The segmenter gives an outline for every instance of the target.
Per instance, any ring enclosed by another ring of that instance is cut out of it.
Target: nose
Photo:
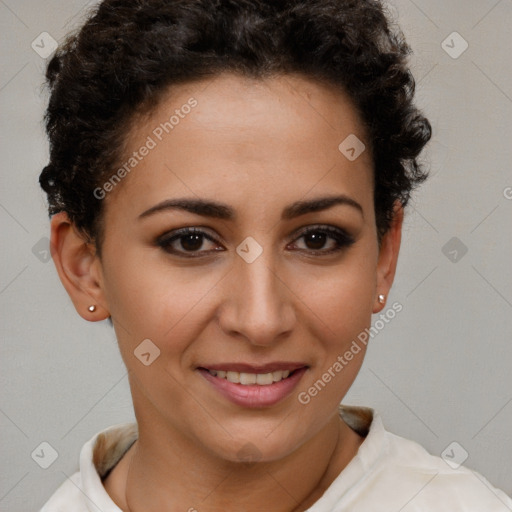
[[[292,331],[296,318],[293,303],[294,294],[288,287],[283,274],[276,269],[271,255],[264,252],[253,262],[249,263],[238,257],[234,264],[235,268],[229,274],[229,278],[225,283],[225,299],[220,309],[219,318],[220,325],[226,334],[244,339],[255,346],[269,346],[278,342]]]

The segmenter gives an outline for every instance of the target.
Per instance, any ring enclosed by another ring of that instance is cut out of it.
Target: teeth
[[[226,379],[230,382],[235,383],[240,383],[240,373],[238,372],[228,371],[226,375]]]
[[[256,383],[259,385],[268,385],[273,383],[273,375],[272,373],[268,373],[266,374],[257,374],[256,377]]]
[[[272,372],[273,383],[274,382],[278,382],[283,379],[283,371],[279,370],[279,371]]]
[[[291,371],[287,370],[280,370],[263,374],[257,374],[241,372],[214,370],[208,370],[211,375],[228,380],[229,382],[236,383],[243,385],[269,385],[273,383],[278,382],[288,377]]]
[[[241,373],[239,374],[240,384],[245,385],[252,385],[256,384],[258,375],[257,374],[245,373]]]

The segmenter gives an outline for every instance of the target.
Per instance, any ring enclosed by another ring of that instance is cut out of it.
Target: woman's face
[[[366,144],[362,126],[350,101],[340,93],[303,78],[289,75],[258,81],[225,74],[213,79],[174,87],[150,117],[138,122],[127,141],[125,175],[106,191],[104,241],[101,260],[95,261],[103,303],[111,314],[123,359],[128,369],[135,410],[141,431],[180,436],[215,455],[231,461],[246,457],[274,460],[286,455],[311,438],[336,414],[337,406],[353,382],[363,361],[364,347],[341,367],[335,365],[370,323],[371,313],[379,310],[377,294],[389,292],[389,266],[396,262],[396,255],[379,253],[373,204],[372,164],[369,151],[360,152],[357,139]]]

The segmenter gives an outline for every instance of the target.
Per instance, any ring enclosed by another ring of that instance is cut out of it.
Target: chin
[[[268,420],[264,424],[252,419],[250,428],[245,428],[241,425],[237,426],[233,423],[224,423],[225,434],[222,438],[216,437],[203,440],[204,446],[218,457],[230,462],[237,462],[250,464],[258,462],[270,462],[280,460],[291,454],[309,438],[302,422],[301,429],[299,425],[293,426],[281,419],[269,425]],[[293,438],[289,433],[294,432]],[[261,428],[255,427],[259,423]]]

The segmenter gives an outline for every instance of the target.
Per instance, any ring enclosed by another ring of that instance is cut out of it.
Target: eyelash
[[[162,248],[165,252],[177,255],[184,258],[196,258],[205,257],[213,252],[221,252],[217,249],[206,251],[208,254],[204,254],[205,251],[178,251],[170,249],[173,242],[189,236],[194,235],[202,237],[213,242],[218,243],[211,235],[197,228],[183,228],[161,236],[157,239],[156,245]],[[337,247],[329,250],[298,249],[310,254],[321,256],[332,254],[340,251],[352,245],[355,241],[351,236],[341,229],[328,226],[318,227],[320,226],[310,226],[302,231],[293,241],[294,242],[312,233],[319,233],[327,235],[337,243]]]

